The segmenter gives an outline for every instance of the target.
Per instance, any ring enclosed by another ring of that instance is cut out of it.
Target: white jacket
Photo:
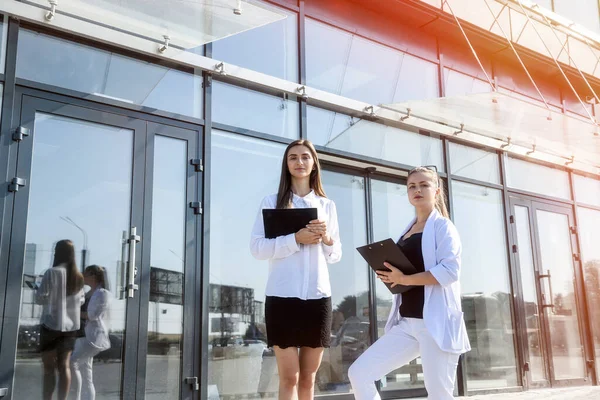
[[[425,270],[430,272],[435,277],[439,284],[423,286],[425,295],[423,313],[423,320],[429,332],[442,351],[459,354],[467,352],[471,349],[464,321],[461,305],[459,274],[460,276],[461,244],[459,235],[454,225],[450,220],[442,216],[438,211],[434,210],[427,219],[422,237],[422,248]],[[399,294],[394,296],[393,303],[384,332],[387,332],[400,321],[399,309],[403,297]],[[415,224],[415,218],[403,232],[401,238]]]
[[[105,350],[111,347],[108,331],[105,322],[108,316],[110,301],[110,292],[103,288],[98,288],[92,295],[89,302],[87,310],[87,316],[88,318],[85,325],[85,337],[93,346],[101,350]]]

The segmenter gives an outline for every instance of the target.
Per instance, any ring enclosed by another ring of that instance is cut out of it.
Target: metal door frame
[[[10,127],[3,126],[3,134],[10,130],[11,136],[20,125],[30,129],[30,133],[22,142],[8,142],[7,181],[0,189],[7,190],[13,175],[25,179],[29,184],[33,157],[34,120],[36,112],[45,113],[133,130],[134,134],[130,226],[137,226],[143,241],[136,247],[136,266],[139,272],[136,281],[141,290],[126,304],[126,336],[123,344],[122,385],[122,399],[145,398],[145,381],[150,270],[140,266],[150,264],[150,250],[152,211],[153,145],[156,134],[188,141],[188,168],[186,203],[202,199],[202,174],[197,173],[189,160],[202,157],[203,127],[171,120],[157,121],[157,117],[146,118],[141,114],[26,88],[16,87]],[[6,291],[2,299],[4,303],[0,345],[0,388],[8,388],[7,399],[11,398],[17,347],[22,288],[23,258],[25,247],[29,198],[29,187],[27,184],[14,193],[6,193],[3,225],[0,232],[9,239],[1,242],[0,254],[7,260]],[[191,207],[187,207],[185,228],[186,232],[186,259],[185,263],[184,304],[190,304],[183,309],[184,326],[183,330],[181,399],[197,399],[199,391],[191,385],[186,384],[186,378],[199,372],[200,357],[194,350],[197,346],[197,316],[193,311],[198,289],[195,284],[196,274],[200,274],[201,259],[197,250],[201,243],[202,221]],[[136,346],[126,345],[127,341],[136,341]],[[133,386],[126,382],[137,382]]]
[[[586,307],[584,303],[584,296],[585,290],[581,268],[580,261],[574,259],[572,265],[575,277],[575,296],[578,315],[578,324],[580,336],[584,350],[584,368],[586,376],[580,379],[557,380],[554,373],[549,322],[544,308],[540,312],[540,328],[543,342],[542,349],[547,379],[544,383],[532,383],[531,378],[531,372],[527,371],[527,388],[577,386],[592,384],[594,374],[590,372],[589,359],[592,350],[589,345],[589,329],[586,317]],[[575,217],[573,206],[557,202],[542,200],[527,196],[510,193],[509,197],[510,201],[510,214],[513,219],[515,206],[526,207],[528,211],[531,247],[534,266],[534,271],[538,308],[543,304],[542,297],[543,292],[540,283],[541,253],[538,225],[537,210],[566,215],[570,228],[574,227]],[[526,328],[522,288],[520,284],[515,294],[515,308],[519,310],[518,317],[521,321],[521,326]],[[517,333],[522,343],[524,362],[529,362],[526,330]],[[517,252],[512,251],[513,265],[515,269],[513,272],[521,284],[520,262]],[[570,229],[569,235],[572,254],[578,254],[578,249],[576,231]],[[517,244],[516,221],[511,224],[511,247]]]

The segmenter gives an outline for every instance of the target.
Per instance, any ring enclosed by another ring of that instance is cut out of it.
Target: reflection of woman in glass
[[[83,275],[86,283],[90,287],[87,314],[82,316],[86,320],[85,329],[85,336],[77,339],[71,359],[71,363],[74,376],[76,399],[95,400],[95,390],[93,382],[92,369],[93,357],[99,353],[110,348],[108,330],[105,323],[109,309],[110,295],[105,268],[95,265],[91,265],[86,268]]]
[[[424,167],[418,167],[409,172],[407,184],[409,201],[415,208],[416,216],[400,236],[398,245],[419,272],[412,275],[404,275],[398,268],[386,263],[390,271],[378,272],[379,279],[394,286],[399,285],[416,286],[407,292],[395,296],[385,329],[386,333],[362,354],[350,368],[348,373],[354,391],[355,399],[380,399],[374,383],[388,373],[421,356],[424,380],[429,399],[441,400],[452,399],[457,365],[460,354],[470,350],[468,339],[461,309],[459,277],[460,267],[461,245],[457,230],[448,217],[442,183],[435,171]]]
[[[68,240],[60,240],[55,247],[53,266],[44,273],[41,284],[36,293],[36,302],[43,305],[40,332],[40,349],[42,357],[44,371],[43,384],[43,395],[45,400],[51,400],[56,386],[56,371],[58,371],[58,400],[66,400],[69,390],[71,381],[70,366],[70,357],[73,349],[80,323],[80,308],[84,300],[83,282],[83,275],[78,271],[75,259],[75,250],[72,242]]]
[[[327,263],[335,263],[341,259],[341,247],[336,209],[334,202],[326,198],[321,181],[321,170],[316,151],[308,140],[296,140],[289,145],[284,154],[278,194],[263,199],[260,209],[307,208],[318,208],[318,218],[296,233],[271,239],[265,238],[262,211],[258,214],[251,237],[251,252],[256,259],[269,260],[270,271],[266,289],[265,311],[268,345],[274,348],[279,374],[279,399],[291,399],[297,396],[300,400],[313,398],[315,376],[320,365],[324,349],[330,346],[331,314],[331,292]]]

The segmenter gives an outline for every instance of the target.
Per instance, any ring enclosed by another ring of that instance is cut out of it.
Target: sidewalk
[[[577,387],[554,389],[542,389],[530,390],[525,392],[496,394],[490,395],[479,395],[460,398],[458,399],[473,400],[556,400],[600,400],[600,386],[592,386],[590,387]]]

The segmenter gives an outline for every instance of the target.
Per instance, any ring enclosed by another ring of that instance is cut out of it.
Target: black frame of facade
[[[11,128],[18,117],[14,112],[18,87],[31,92],[45,92],[44,98],[67,100],[71,104],[92,106],[96,110],[112,111],[119,110],[120,114],[155,122],[203,130],[196,152],[204,159],[205,171],[211,171],[211,141],[213,129],[284,144],[288,144],[294,140],[237,127],[216,123],[212,119],[212,80],[228,82],[226,78],[203,72],[203,119],[188,117],[65,89],[16,78],[17,45],[19,29],[24,27],[120,54],[188,72],[189,69],[163,62],[148,56],[126,51],[89,40],[21,22],[12,18],[4,19],[8,26],[6,69],[0,72],[0,84],[4,84],[0,130],[0,161],[0,174],[6,178],[15,175],[8,158],[11,136]],[[510,245],[514,240],[510,226],[510,194],[524,195],[538,200],[569,207],[573,210],[575,226],[578,226],[578,205],[600,211],[600,207],[578,203],[575,192],[573,171],[553,165],[551,167],[568,172],[571,198],[567,200],[508,188],[506,180],[506,153],[500,150],[470,144],[457,138],[442,137],[438,134],[422,131],[399,122],[385,124],[423,135],[441,139],[443,160],[446,172],[440,173],[446,184],[450,215],[453,215],[452,185],[454,181],[502,190],[504,222],[512,294],[518,290],[520,283],[514,274],[515,266],[511,256]],[[196,198],[202,202],[204,213],[197,223],[195,256],[200,269],[195,276],[194,286],[200,289],[195,298],[194,309],[201,310],[201,315],[194,318],[193,347],[197,358],[193,364],[193,374],[199,378],[200,389],[192,398],[206,399],[208,383],[208,328],[209,317],[208,300],[209,293],[211,180],[208,172],[198,179]],[[371,179],[386,180],[405,184],[404,174],[414,166],[367,157],[339,150],[317,146],[318,152],[336,157],[336,163],[324,162],[325,169],[346,173],[351,172],[363,177],[365,185],[367,240],[373,239],[372,201],[370,188]],[[450,168],[449,149],[450,143],[456,143],[489,151],[497,155],[500,171],[500,185],[453,175]],[[528,389],[522,385],[524,350],[517,333],[521,331],[522,312],[511,303],[512,322],[515,330],[515,350],[517,354],[517,373],[520,386],[476,391],[469,390],[467,383],[467,367],[462,356],[457,373],[457,384],[459,395],[517,391]],[[283,0],[264,0],[274,5],[296,13],[298,20],[298,71],[300,84],[306,83],[305,1],[299,0],[296,7]],[[12,209],[13,196],[0,196],[0,249],[7,248],[5,243],[11,232],[6,220],[7,210]],[[586,355],[591,357],[592,364],[597,363],[589,318],[589,303],[583,290],[584,315]],[[369,309],[371,321],[371,336],[375,338],[377,326],[376,294],[374,273],[369,274]],[[299,138],[307,138],[307,106],[312,105],[323,108],[321,104],[298,97],[299,117]],[[438,40],[438,61],[426,60],[437,64],[439,95],[445,95],[444,68],[444,56],[440,49]],[[425,395],[424,390],[382,391],[383,399],[389,399]],[[377,170],[378,165],[398,171],[398,175],[383,174]],[[321,398],[352,399],[352,394],[320,396]],[[373,165],[365,169],[351,166],[352,160]],[[8,252],[3,250],[0,254],[0,265],[7,265]],[[269,92],[257,86],[250,89],[267,94],[282,96],[282,93]],[[0,287],[6,287],[8,276],[0,273]],[[4,318],[4,296],[0,296],[0,318]],[[205,46],[206,57],[212,57],[212,43]],[[592,365],[592,384],[598,384],[598,378]],[[575,252],[581,253],[580,239],[577,235]],[[0,188],[7,194],[7,178]],[[581,261],[577,272],[583,276]],[[333,107],[325,107],[331,111],[340,112]],[[597,178],[589,173],[580,175]],[[374,117],[372,122],[383,123]]]

